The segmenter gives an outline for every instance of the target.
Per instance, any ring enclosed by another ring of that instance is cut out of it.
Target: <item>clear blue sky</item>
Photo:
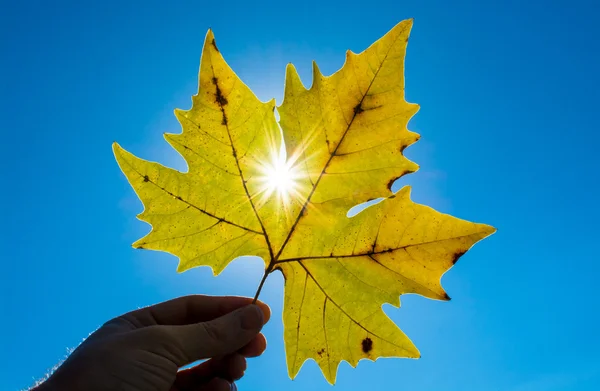
[[[164,143],[161,133],[180,131],[171,110],[190,107],[203,40],[209,26],[214,30],[220,50],[236,72],[264,101],[274,96],[281,103],[285,64],[293,61],[308,85],[312,59],[316,60],[326,75],[342,66],[345,50],[362,51],[398,22],[409,17],[416,18],[406,62],[407,99],[422,106],[409,126],[423,137],[406,152],[422,169],[401,182],[413,184],[413,199],[457,216],[497,226],[498,233],[474,247],[442,280],[453,301],[441,303],[415,296],[403,296],[401,309],[385,309],[421,350],[422,360],[386,359],[360,363],[356,370],[342,363],[335,390],[519,391],[600,390],[600,306],[597,299],[600,268],[599,241],[600,48],[599,5],[591,1],[368,1],[278,2],[192,1],[188,2],[120,1],[2,1],[0,16],[0,172],[1,176],[0,295],[0,389],[9,391],[27,387],[105,320],[138,307],[190,293],[253,295],[262,273],[260,260],[237,260],[217,279],[204,267],[177,275],[175,258],[161,253],[133,250],[129,245],[149,228],[134,218],[142,207],[114,161],[110,143],[116,140],[137,155],[183,169],[183,160]],[[278,274],[269,279],[261,296],[275,312],[265,331],[270,344],[265,355],[251,361],[240,390],[331,390],[313,362],[307,362],[294,382],[287,379],[281,319],[283,280]]]

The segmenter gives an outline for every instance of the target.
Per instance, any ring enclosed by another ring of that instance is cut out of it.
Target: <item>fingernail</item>
[[[263,321],[263,317],[262,310],[256,305],[249,305],[245,307],[241,314],[241,325],[243,329],[249,330],[258,329],[262,327]]]

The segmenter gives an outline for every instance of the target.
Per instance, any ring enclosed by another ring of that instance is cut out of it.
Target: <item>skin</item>
[[[246,368],[246,358],[260,355],[266,349],[266,340],[260,330],[270,317],[270,309],[261,301],[252,306],[250,298],[236,297],[214,297],[197,295],[183,297],[131,312],[110,320],[85,340],[49,378],[33,390],[38,391],[105,391],[109,390],[138,391],[228,391],[236,389],[234,382],[242,377]],[[179,370],[184,366],[203,359],[207,360],[189,369]]]

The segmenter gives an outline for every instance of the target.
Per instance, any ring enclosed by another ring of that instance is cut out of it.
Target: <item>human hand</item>
[[[240,297],[214,297],[197,295],[183,297],[131,312],[110,320],[86,339],[46,381],[37,387],[34,391],[113,391],[228,391],[236,389],[233,381],[242,377],[246,367],[246,358],[260,355],[266,349],[266,340],[260,331],[271,315],[267,305],[260,302],[250,306],[252,299]],[[202,359],[208,360],[189,369],[179,370],[183,366]]]

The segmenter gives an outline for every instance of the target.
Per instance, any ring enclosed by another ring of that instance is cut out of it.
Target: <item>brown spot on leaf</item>
[[[144,175],[143,180],[145,182],[149,182],[149,178],[148,175]]]
[[[216,88],[215,99],[216,102],[222,107],[228,104],[227,100],[223,95],[218,84],[218,80],[215,76],[214,78],[213,76],[212,81]]]
[[[401,177],[402,175],[395,177],[389,180],[389,182],[387,184],[387,188],[391,191],[392,191],[392,187],[395,181]]]
[[[322,357],[323,353],[324,355],[325,349],[322,348],[318,351],[317,352],[318,356],[321,357]]]
[[[361,343],[362,347],[362,351],[365,353],[369,353],[372,350],[373,344],[372,340],[368,337],[364,338]]]
[[[222,115],[222,120],[221,124],[223,125],[227,125],[228,123],[228,119],[225,112],[224,108],[228,103],[227,99],[224,97],[222,93],[218,84],[218,80],[215,76],[214,78],[213,76],[212,81],[216,88],[215,96],[215,100],[219,105],[221,109]]]
[[[460,250],[453,254],[452,263],[455,264],[457,264],[456,263],[460,257],[466,253],[466,251]]]
[[[364,110],[361,105],[362,102],[360,103],[354,107],[354,114],[357,115],[363,112]]]
[[[219,52],[219,50],[217,46],[214,37],[211,42],[212,45],[217,52]]]

